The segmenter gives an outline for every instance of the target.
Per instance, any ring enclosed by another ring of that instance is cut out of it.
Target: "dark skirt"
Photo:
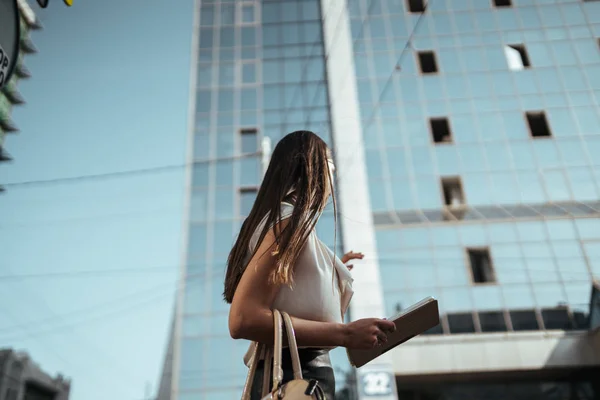
[[[315,349],[299,349],[299,353],[302,370],[303,378],[307,380],[316,379],[323,390],[327,400],[333,400],[335,393],[335,381],[334,374],[329,354],[329,350]],[[256,374],[252,385],[251,400],[260,400],[262,395],[262,387],[264,371],[264,361],[260,361],[257,366]],[[282,368],[284,373],[283,384],[293,380],[293,372],[290,354],[285,348],[282,353]],[[269,381],[270,390],[272,385],[272,378]]]

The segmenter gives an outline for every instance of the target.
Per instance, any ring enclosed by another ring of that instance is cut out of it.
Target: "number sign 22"
[[[362,381],[363,393],[367,396],[386,396],[392,394],[392,389],[391,382],[392,378],[390,374],[385,372],[366,372],[362,377]]]

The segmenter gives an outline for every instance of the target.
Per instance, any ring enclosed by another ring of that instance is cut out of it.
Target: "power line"
[[[52,352],[56,358],[66,364],[70,365],[76,369],[81,369],[65,358],[60,352],[55,349],[55,346],[46,344],[41,342],[38,337],[30,336],[35,339],[41,344],[43,345],[42,347]],[[18,319],[12,313],[5,309],[3,309],[4,313],[10,317],[13,321],[18,322]],[[19,337],[8,339],[7,341],[17,340],[21,340],[22,338],[20,335]],[[91,379],[96,383],[100,385],[100,381],[96,379]],[[102,385],[104,388],[104,381]]]
[[[36,180],[6,183],[2,184],[3,187],[22,187],[63,183],[69,183],[83,181],[108,179],[134,175],[139,175],[171,170],[178,169],[194,165],[211,163],[225,161],[231,161],[240,159],[251,158],[262,155],[262,151],[251,153],[233,156],[213,158],[199,160],[189,163],[175,164],[152,167],[118,171],[95,174],[81,175],[70,177],[55,178],[43,180]]]
[[[29,330],[33,327],[38,327],[43,324],[55,322],[57,318],[66,322],[61,326],[55,326],[42,331],[37,331],[26,333],[27,336],[31,338],[46,334],[58,332],[65,328],[78,325],[84,322],[91,322],[121,316],[125,313],[153,304],[157,301],[169,295],[175,295],[177,291],[185,289],[186,285],[190,282],[206,277],[209,273],[202,273],[187,276],[176,283],[172,289],[172,283],[165,283],[146,289],[125,295],[115,299],[88,307],[84,307],[65,314],[59,314],[39,320],[30,321],[11,327],[0,329],[0,335],[13,335],[20,331]],[[96,316],[104,307],[113,305],[123,306],[123,301],[128,299],[139,300],[133,304],[128,304],[124,307],[119,308],[115,310],[108,310]],[[14,340],[23,339],[22,335],[8,338],[0,338],[2,340]],[[66,320],[67,317],[77,317],[81,316],[81,319],[75,321],[71,320]],[[141,296],[147,294],[151,296]]]
[[[0,281],[20,281],[28,279],[42,278],[46,279],[57,278],[82,277],[115,276],[125,274],[132,274],[161,273],[172,272],[178,267],[174,265],[172,266],[146,267],[133,268],[107,269],[72,271],[56,271],[36,273],[13,274],[5,275],[0,275]]]
[[[323,42],[322,37],[316,39],[313,43],[311,47],[310,55],[307,57],[302,70],[301,81],[306,83],[306,74],[309,65],[312,58],[314,49],[320,46],[323,47]],[[298,83],[288,107],[285,108],[283,125],[287,127],[288,116],[296,101],[298,94],[301,93],[303,85]],[[321,36],[323,36],[322,32],[323,30],[322,26],[331,11],[335,2],[332,0],[327,10],[321,17],[322,24],[321,25]],[[340,23],[345,15],[341,12],[336,24],[333,43],[337,41],[338,34],[340,29]],[[324,80],[324,76],[315,89],[315,93],[310,103],[310,108],[314,107],[315,101],[318,95],[320,86]],[[325,53],[323,58],[325,62],[329,59],[329,54]],[[309,112],[309,123],[310,121],[310,110]]]
[[[110,357],[106,351],[100,351],[95,344],[90,343],[92,342],[88,342],[87,347],[91,347],[93,349],[102,356],[106,357],[107,360],[111,362],[112,367],[116,366],[120,368],[123,373],[138,380],[138,377],[134,377],[129,370],[130,369],[125,370],[119,363]],[[37,297],[45,307],[48,312],[54,317],[63,321],[62,317],[53,311],[48,305],[45,300],[40,298],[34,291],[30,290],[26,298],[33,298]],[[83,334],[75,337],[75,339],[80,341],[81,344],[85,342]],[[70,327],[71,333],[76,333],[74,327]]]
[[[19,334],[13,337],[5,337],[1,339],[5,341],[20,340],[28,338],[37,338],[41,336],[59,332],[66,328],[70,328],[86,323],[107,319],[113,319],[121,317],[132,311],[137,311],[142,308],[149,306],[173,293],[170,289],[169,291],[164,291],[157,295],[144,299],[133,304],[129,304],[125,307],[98,315],[92,316],[87,315],[86,317],[76,321],[68,321],[64,320],[64,324],[52,327],[45,330],[37,331],[31,331]],[[52,319],[58,318],[56,316],[51,318]]]
[[[424,10],[419,16],[409,35],[409,36],[399,55],[392,71],[388,77],[384,86],[379,95],[378,99],[365,123],[363,123],[363,135],[370,127],[375,118],[377,112],[381,105],[381,103],[389,87],[390,83],[392,83],[395,73],[401,66],[404,55],[411,46],[412,41],[420,23],[428,8],[431,1],[434,0],[429,0],[424,3]],[[352,153],[348,160],[353,160],[356,155],[356,153],[359,149],[358,145]],[[372,5],[375,0],[372,0],[371,6]]]
[[[120,220],[135,218],[147,217],[149,215],[153,215],[156,217],[162,217],[166,215],[175,214],[180,215],[182,207],[165,207],[146,211],[131,211],[120,213],[116,213],[100,215],[96,215],[81,217],[76,217],[48,220],[38,220],[30,222],[11,224],[4,224],[0,226],[0,231],[5,230],[32,227],[46,226],[58,224],[76,223],[93,220],[100,220],[105,221],[117,218]]]
[[[160,207],[162,208],[152,209],[145,211],[130,211],[119,213],[64,218],[48,220],[38,220],[0,225],[0,231],[5,230],[33,227],[47,226],[59,224],[64,225],[64,224],[77,223],[93,220],[100,220],[105,221],[117,218],[121,220],[133,218],[149,218],[148,215],[152,215],[155,217],[163,217],[166,215],[179,214],[183,207]],[[365,225],[369,223],[346,216],[343,212],[338,209],[338,219],[342,219]],[[185,223],[208,223],[207,219],[198,219],[188,218],[179,220]],[[560,166],[559,167],[545,168],[542,172],[563,170]],[[510,207],[515,205],[496,203],[489,203],[498,206]],[[426,209],[418,208],[413,210],[426,211],[431,211],[431,209]],[[236,218],[243,222],[242,216]],[[393,225],[401,226],[403,224],[395,223]],[[440,208],[433,211],[440,211],[444,208]],[[328,204],[332,204],[330,199]]]
[[[0,275],[0,282],[5,281],[22,281],[34,279],[50,279],[75,278],[82,277],[86,278],[107,277],[115,277],[128,274],[166,273],[177,272],[178,265],[166,266],[110,269],[88,270],[78,271],[74,270],[68,271],[50,271],[39,273],[32,273]],[[437,266],[437,259],[434,251],[432,257],[406,257],[401,255],[395,256],[391,256],[377,257],[376,261],[381,264],[388,265],[397,265],[401,266],[408,265],[426,265]],[[573,260],[572,256],[562,256],[558,255],[554,256],[508,256],[496,255],[492,258],[497,261],[516,261],[520,260],[525,262],[530,261],[558,261]],[[561,268],[528,268],[502,266],[501,270],[518,271],[526,270],[539,272],[550,271],[559,271]],[[452,265],[464,265],[466,259],[462,256],[456,257],[451,257],[443,256],[444,262],[452,262]],[[193,279],[206,278],[209,274],[206,272],[188,274],[186,279]],[[589,271],[560,271],[568,274],[585,275],[589,275]],[[368,257],[355,263],[362,265],[367,265],[375,261]],[[413,250],[422,251],[423,247],[417,248],[406,248],[402,249],[404,252]],[[354,247],[360,247],[360,244],[354,244]],[[444,268],[449,265],[446,264],[440,268]]]
[[[70,317],[81,315],[88,315],[95,310],[113,305],[113,304],[120,305],[125,301],[132,298],[134,299],[146,293],[150,294],[171,285],[171,283],[162,283],[162,284],[132,293],[104,302],[90,306],[77,309],[73,311],[60,315],[61,318]],[[48,317],[40,320],[36,320],[23,323],[15,327],[3,328],[0,329],[0,335],[4,332],[10,332],[14,330],[26,330],[30,328],[30,326],[38,326],[45,323],[55,322],[56,317]]]
[[[352,51],[356,48],[357,43],[359,39],[364,38],[364,30],[371,15],[374,8],[375,2],[377,0],[371,0],[367,9],[366,16],[362,19],[361,26],[359,32],[354,40],[352,44]],[[338,36],[339,24],[345,13],[340,12],[340,17],[337,23],[336,30],[334,33],[334,39],[331,44],[330,48],[333,48]],[[343,82],[347,77],[351,68],[350,64],[345,71]],[[318,89],[313,97],[313,101],[311,103],[311,107],[315,104],[317,97]],[[309,111],[307,123],[311,122],[312,111]],[[326,54],[325,59],[327,63],[330,54]],[[319,82],[319,86],[325,82],[324,80]]]

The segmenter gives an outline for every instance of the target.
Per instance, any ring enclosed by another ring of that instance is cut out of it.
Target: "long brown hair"
[[[224,298],[227,303],[231,303],[236,289],[247,266],[246,262],[255,255],[261,242],[270,229],[275,229],[277,263],[270,277],[270,283],[291,285],[293,281],[293,267],[301,251],[327,203],[327,190],[329,186],[335,207],[335,200],[328,161],[330,152],[325,142],[312,131],[297,131],[287,135],[281,139],[273,151],[269,165],[252,208],[242,227],[228,258],[226,275],[224,285]],[[277,222],[281,221],[281,201],[288,201],[295,206],[286,226],[281,232]],[[268,216],[252,254],[248,255],[250,240],[264,216]]]

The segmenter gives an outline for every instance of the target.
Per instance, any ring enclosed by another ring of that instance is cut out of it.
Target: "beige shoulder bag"
[[[323,391],[316,380],[307,380],[303,379],[302,372],[295,335],[291,319],[287,313],[273,310],[274,324],[274,345],[272,348],[261,344],[254,346],[254,350],[242,396],[242,400],[250,400],[250,396],[260,354],[266,347],[266,352],[265,360],[269,360],[273,354],[273,371],[271,371],[271,362],[265,362],[262,396],[261,400],[326,400]],[[282,359],[282,335],[283,323],[285,326],[292,363],[294,379],[286,384],[282,384],[283,378],[283,370],[281,365]],[[269,379],[272,378],[273,390],[269,394]]]

